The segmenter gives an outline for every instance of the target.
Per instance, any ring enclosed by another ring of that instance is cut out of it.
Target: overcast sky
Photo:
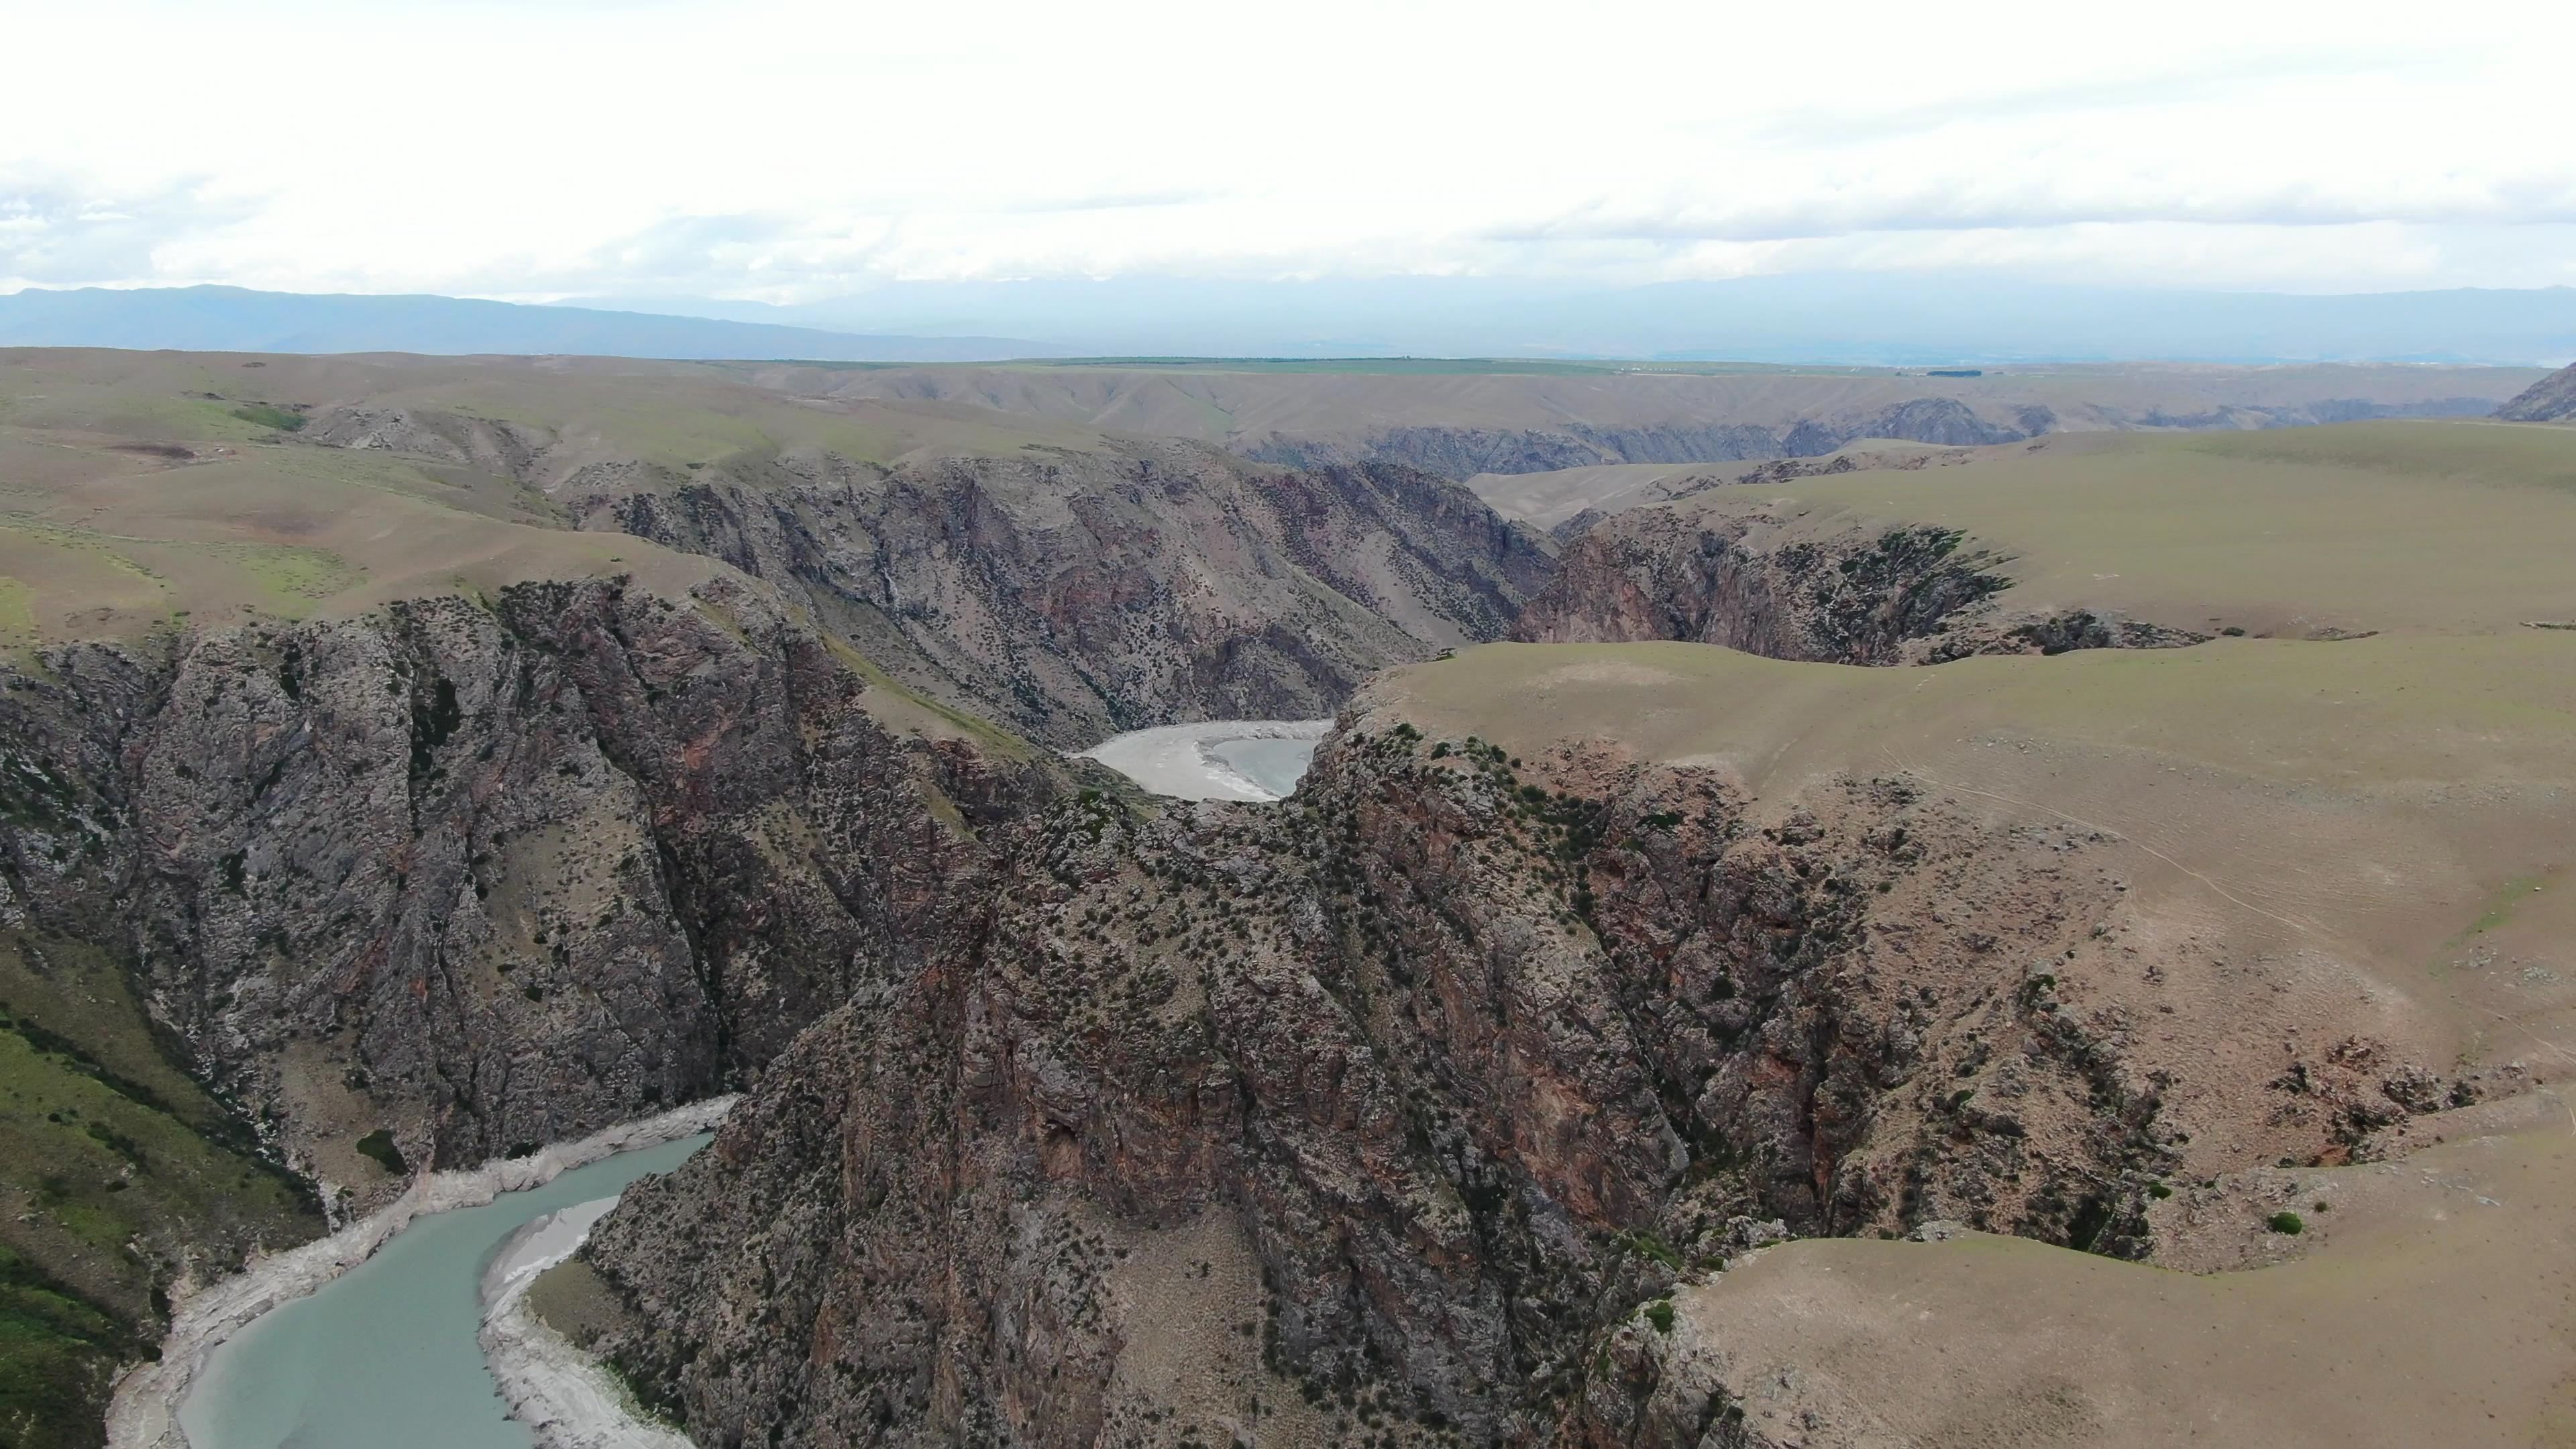
[[[525,299],[610,294],[821,300],[882,280],[1171,274],[1241,278],[1467,273],[1638,281],[1816,270],[1993,268],[2058,280],[2317,291],[2576,284],[2576,156],[2565,113],[2576,4],[1944,3],[1733,4],[1070,3],[702,3],[698,0],[169,5],[12,1],[0,15],[0,286],[222,282],[292,290],[429,291]]]

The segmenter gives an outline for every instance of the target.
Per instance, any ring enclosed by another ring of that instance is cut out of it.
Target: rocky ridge
[[[1288,807],[1198,805],[1141,817],[1099,798],[1070,802],[1025,829],[974,946],[861,996],[806,1036],[696,1162],[635,1194],[595,1232],[586,1260],[626,1305],[601,1347],[703,1446],[938,1443],[1341,1445],[1627,1441],[1589,1400],[1617,1336],[1682,1278],[1789,1235],[1891,1235],[1950,1221],[2124,1257],[2150,1251],[2146,1209],[2182,1150],[2161,1106],[2185,1060],[2137,1060],[2125,1012],[2060,995],[2058,980],[2119,919],[2119,884],[2083,864],[2084,831],[1998,832],[1906,779],[1849,777],[1783,802],[1755,802],[1716,771],[1574,748],[1528,763],[1367,712],[1347,720]],[[2360,1115],[2277,1114],[2262,1148],[2305,1159],[2347,1151],[2362,1123],[2402,1120],[2418,1069],[2380,1062],[2355,1078]],[[2426,1076],[2425,1109],[2459,1089]]]
[[[1883,438],[1942,445],[1982,445],[2018,441],[2051,429],[2056,419],[2045,406],[2022,407],[2013,426],[1990,421],[1955,398],[1921,398],[1851,417],[1804,420],[1785,427],[1740,423],[1616,427],[1580,424],[1523,430],[1417,426],[1391,428],[1370,434],[1358,447],[1279,435],[1242,441],[1246,456],[1299,467],[1345,464],[1363,459],[1393,462],[1461,481],[1479,474],[1540,472],[1603,464],[1640,463],[1707,463],[1826,455],[1862,438]]]
[[[2499,408],[2493,416],[2503,420],[2529,422],[2552,422],[2576,419],[2576,366],[2571,366],[2543,379]]]
[[[1394,463],[1335,464],[1305,470],[1253,467],[1199,444],[1139,439],[1093,448],[1029,446],[877,464],[825,449],[750,449],[686,467],[622,454],[612,444],[436,409],[352,405],[317,417],[302,435],[325,446],[382,449],[500,472],[542,493],[577,527],[630,533],[678,550],[712,556],[769,583],[913,686],[1048,743],[1076,748],[1121,730],[1202,718],[1315,716],[1328,713],[1373,670],[1500,634],[1551,569],[1551,546],[1532,530],[1504,521],[1458,484]]]
[[[1959,531],[1925,524],[1807,536],[1771,509],[1704,515],[1651,506],[1594,522],[1567,544],[1554,579],[1524,608],[1511,633],[1524,642],[1591,643],[1665,639],[1709,643],[1781,659],[1868,664],[1931,663],[1991,653],[2057,653],[2086,648],[2176,647],[2205,641],[2207,635],[2082,608],[2040,613],[2009,608],[2009,558],[1975,546]]]
[[[18,777],[32,782],[0,860],[0,888],[12,920],[134,961],[153,1017],[178,1034],[201,1076],[270,1132],[289,1164],[365,1205],[401,1184],[393,1163],[456,1167],[566,1139],[756,1076],[796,1033],[879,971],[941,940],[978,860],[975,828],[1055,789],[1051,770],[995,737],[924,738],[891,731],[869,712],[875,687],[844,652],[737,585],[682,603],[601,583],[521,586],[490,602],[427,599],[367,620],[248,626],[192,637],[157,659],[95,646],[55,654],[50,677],[13,673],[0,697]]]

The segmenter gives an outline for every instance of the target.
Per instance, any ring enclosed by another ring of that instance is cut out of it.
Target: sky
[[[819,302],[890,281],[1163,276],[1252,280],[1470,275],[1626,284],[1805,272],[1978,270],[2057,282],[2317,292],[2576,284],[2576,158],[2562,112],[2576,6],[2509,1],[2462,8],[2266,0],[2128,6],[1960,3],[1242,4],[609,0],[173,4],[0,2],[0,287],[224,283],[296,291],[428,291],[519,300],[655,295]]]

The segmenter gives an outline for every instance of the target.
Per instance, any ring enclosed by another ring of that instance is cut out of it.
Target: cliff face
[[[779,456],[687,481],[599,469],[575,478],[562,492],[578,518],[689,551],[713,554],[812,603],[819,616],[884,657],[920,660],[919,683],[1050,743],[1078,747],[1123,729],[1204,717],[1309,717],[1329,713],[1372,670],[1499,634],[1550,567],[1545,543],[1500,519],[1458,486],[1392,466],[1342,467],[1303,473],[1251,471],[1206,450],[1173,443],[1125,455],[1067,451],[874,468],[829,455]]]
[[[2493,416],[2503,420],[2532,422],[2555,422],[2576,419],[2576,365],[2543,379],[2499,408]]]
[[[1944,1217],[2123,1255],[2144,1251],[2139,1205],[2172,1151],[2155,1080],[2125,1064],[2117,1026],[2061,1008],[2029,963],[2075,953],[2115,887],[2064,862],[2064,843],[2001,841],[1898,782],[1855,780],[1762,810],[1705,770],[1570,753],[1530,765],[1402,729],[1336,737],[1289,808],[1203,806],[1139,820],[1096,800],[1070,804],[1024,834],[983,934],[858,998],[800,1041],[699,1160],[630,1194],[587,1251],[631,1315],[604,1347],[706,1445],[1513,1442],[1551,1437],[1607,1329],[1685,1272],[1784,1233],[1864,1233]]]
[[[377,449],[513,477],[583,528],[627,532],[682,551],[714,556],[772,584],[914,687],[1058,746],[1081,747],[1123,729],[1209,717],[1311,717],[1330,713],[1369,672],[1497,636],[1549,572],[1551,547],[1540,535],[1502,520],[1461,486],[1400,465],[1378,462],[1295,471],[1254,467],[1205,447],[1173,441],[1097,439],[1083,448],[1012,438],[980,451],[878,464],[819,446],[726,449],[714,460],[671,464],[613,434],[593,437],[432,409],[353,404],[319,415],[302,436],[325,446]]]
[[[1449,478],[1550,471],[1603,464],[1720,462],[1829,454],[1860,438],[1886,438],[1945,445],[1980,445],[2017,441],[2048,429],[2055,420],[2045,407],[2023,407],[2014,427],[1990,421],[1957,399],[1920,398],[1852,416],[1809,419],[1786,425],[1675,422],[1621,427],[1579,423],[1528,429],[1404,426],[1373,433],[1358,443],[1336,443],[1278,435],[1241,441],[1245,455],[1304,468],[1368,459],[1397,463]]]
[[[1926,524],[1814,537],[1799,535],[1770,513],[1703,515],[1684,508],[1643,508],[1595,523],[1566,545],[1556,575],[1514,622],[1512,637],[1528,642],[1593,643],[1666,639],[1710,643],[1780,659],[1871,664],[1934,662],[1985,653],[2057,653],[2076,648],[2169,647],[2202,641],[2204,635],[2076,609],[2043,616],[2012,612],[1999,597],[2012,586],[2002,557],[1963,547],[1959,533]]]
[[[7,833],[5,882],[15,916],[134,962],[152,1018],[179,1035],[196,1072],[270,1133],[291,1165],[364,1201],[396,1185],[387,1151],[356,1144],[375,1133],[407,1164],[460,1165],[570,1137],[756,1076],[805,1024],[957,930],[958,888],[982,869],[973,823],[1054,788],[1044,770],[966,742],[905,738],[872,719],[873,690],[837,649],[737,585],[685,604],[601,584],[519,586],[486,605],[454,598],[402,605],[367,621],[245,627],[191,638],[163,660],[90,647],[57,655],[50,680],[15,676],[7,699],[59,818]]]

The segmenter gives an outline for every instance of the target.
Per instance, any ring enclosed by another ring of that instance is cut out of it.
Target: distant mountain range
[[[531,305],[431,296],[306,295],[217,287],[27,291],[0,297],[0,344],[296,352],[503,353],[874,362],[946,362],[1059,357],[1382,357],[1601,358],[1886,366],[2142,360],[2230,362],[2409,361],[2561,365],[2576,358],[2576,287],[2307,295],[2055,286],[1994,276],[1872,273],[1781,276],[1610,289],[1512,278],[1424,278],[1259,282],[1162,278],[885,284],[835,300],[788,307],[680,296],[586,299],[581,305]]]
[[[2576,287],[2311,295],[2067,286],[1983,273],[1850,273],[1754,277],[1609,289],[1519,278],[1432,277],[1246,282],[1174,278],[885,284],[839,300],[790,307],[666,297],[588,303],[732,320],[926,334],[994,333],[1047,339],[1089,356],[1610,358],[1913,367],[1984,363],[2160,360],[2221,362],[2426,361],[2558,366],[2576,359]]]
[[[27,290],[0,297],[0,345],[291,353],[565,354],[682,359],[784,359],[867,362],[977,361],[1058,354],[1065,350],[1022,339],[948,336],[887,336],[773,323],[415,295],[295,294],[216,286],[182,288]]]

